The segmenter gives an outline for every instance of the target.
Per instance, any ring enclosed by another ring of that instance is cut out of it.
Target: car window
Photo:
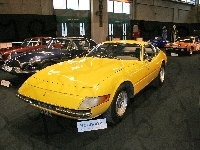
[[[131,60],[140,60],[141,49],[141,45],[137,44],[131,44],[113,43],[106,43],[102,44],[98,44],[87,56],[88,57],[94,57],[107,58],[114,59]]]
[[[71,40],[63,40],[61,44],[63,45],[63,50],[77,50],[78,48],[75,42]]]
[[[187,43],[193,43],[193,40],[191,39],[185,39],[184,42]]]
[[[160,50],[151,44],[147,44],[146,46],[145,44],[144,53],[144,58],[147,59],[149,55],[149,57],[155,57],[158,53],[159,51]]]
[[[28,46],[31,40],[31,38],[29,38],[25,39],[22,43],[21,46]]]
[[[77,50],[88,50],[89,48],[89,43],[87,41],[83,40],[74,40],[74,42],[77,46]]]

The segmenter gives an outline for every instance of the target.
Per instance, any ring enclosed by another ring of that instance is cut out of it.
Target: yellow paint
[[[77,58],[50,66],[36,73],[26,80],[20,88],[19,87],[18,93],[24,96],[26,96],[38,101],[45,102],[45,103],[66,108],[78,110],[80,105],[85,97],[94,97],[106,95],[110,94],[110,99],[106,102],[95,107],[91,108],[92,115],[89,117],[91,118],[95,117],[103,113],[107,110],[111,103],[115,93],[117,89],[122,83],[126,81],[130,81],[134,87],[134,95],[140,91],[154,79],[158,74],[161,64],[163,60],[167,63],[167,57],[161,50],[157,56],[153,58],[151,62],[149,62],[141,57],[141,61],[135,60],[121,60],[104,58],[90,57]],[[145,42],[129,40],[124,41],[118,40],[116,41],[105,41],[108,43],[112,42],[113,43],[138,43],[142,45],[146,44]],[[51,111],[53,113],[63,116],[55,112]],[[70,118],[74,117],[68,116],[64,117]],[[142,56],[144,53],[142,51]]]

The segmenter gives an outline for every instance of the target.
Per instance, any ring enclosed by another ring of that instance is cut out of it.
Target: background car
[[[176,55],[174,56],[183,55],[191,55],[196,52],[200,51],[199,38],[197,37],[192,36],[189,36],[185,37],[180,37],[173,43],[167,43],[165,46],[166,53],[169,55]]]
[[[151,83],[156,87],[160,87],[164,83],[165,77],[165,69],[167,62],[167,58],[164,52],[147,42],[130,40],[118,40],[114,41],[107,41],[97,45],[89,54],[81,58],[77,58],[52,65],[34,74],[25,81],[18,91],[17,97],[28,103],[32,104],[34,106],[51,113],[69,118],[80,120],[85,120],[94,118],[101,115],[109,123],[114,124],[122,120],[126,113],[127,107],[130,101],[130,99]]]
[[[154,39],[150,39],[149,42],[150,42],[156,47],[163,48],[166,44],[170,42],[169,40],[163,39],[162,37],[158,37]]]
[[[96,44],[94,40],[85,38],[86,37],[58,37],[56,38],[52,38],[47,45],[47,47],[43,49],[36,50],[23,53],[19,55],[13,55],[13,57],[12,58],[7,60],[2,66],[3,70],[12,74],[18,75],[23,74],[32,74],[46,67],[54,64],[60,62],[75,58],[76,57],[81,57],[86,55]]]
[[[36,50],[37,49],[46,47],[46,46],[52,37],[32,37],[30,38],[26,38],[22,43],[20,46],[11,47],[7,48],[0,49],[0,61],[4,61],[9,58],[11,54],[13,54],[27,52],[32,50]]]

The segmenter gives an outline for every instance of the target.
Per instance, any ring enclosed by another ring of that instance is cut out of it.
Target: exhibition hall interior
[[[200,0],[33,0],[0,0],[0,150],[7,150],[142,150],[200,150]]]

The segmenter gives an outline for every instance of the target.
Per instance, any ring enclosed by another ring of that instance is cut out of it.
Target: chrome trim
[[[25,70],[23,70],[20,67],[10,67],[10,68],[12,68],[11,70],[7,70],[6,67],[8,65],[4,64],[2,65],[2,70],[6,71],[6,72],[10,72],[10,73],[16,73],[16,74],[28,74],[28,73],[35,73],[38,72],[39,70],[30,70],[30,71],[25,71]],[[9,66],[8,67],[9,67]]]
[[[90,114],[92,114],[90,109],[86,110],[78,110],[66,108],[59,106],[57,106],[50,104],[38,101],[28,97],[24,96],[20,94],[16,94],[16,96],[20,99],[24,100],[26,102],[35,106],[44,108],[55,112],[61,114],[68,116],[73,117],[80,119],[86,119],[92,115]]]

